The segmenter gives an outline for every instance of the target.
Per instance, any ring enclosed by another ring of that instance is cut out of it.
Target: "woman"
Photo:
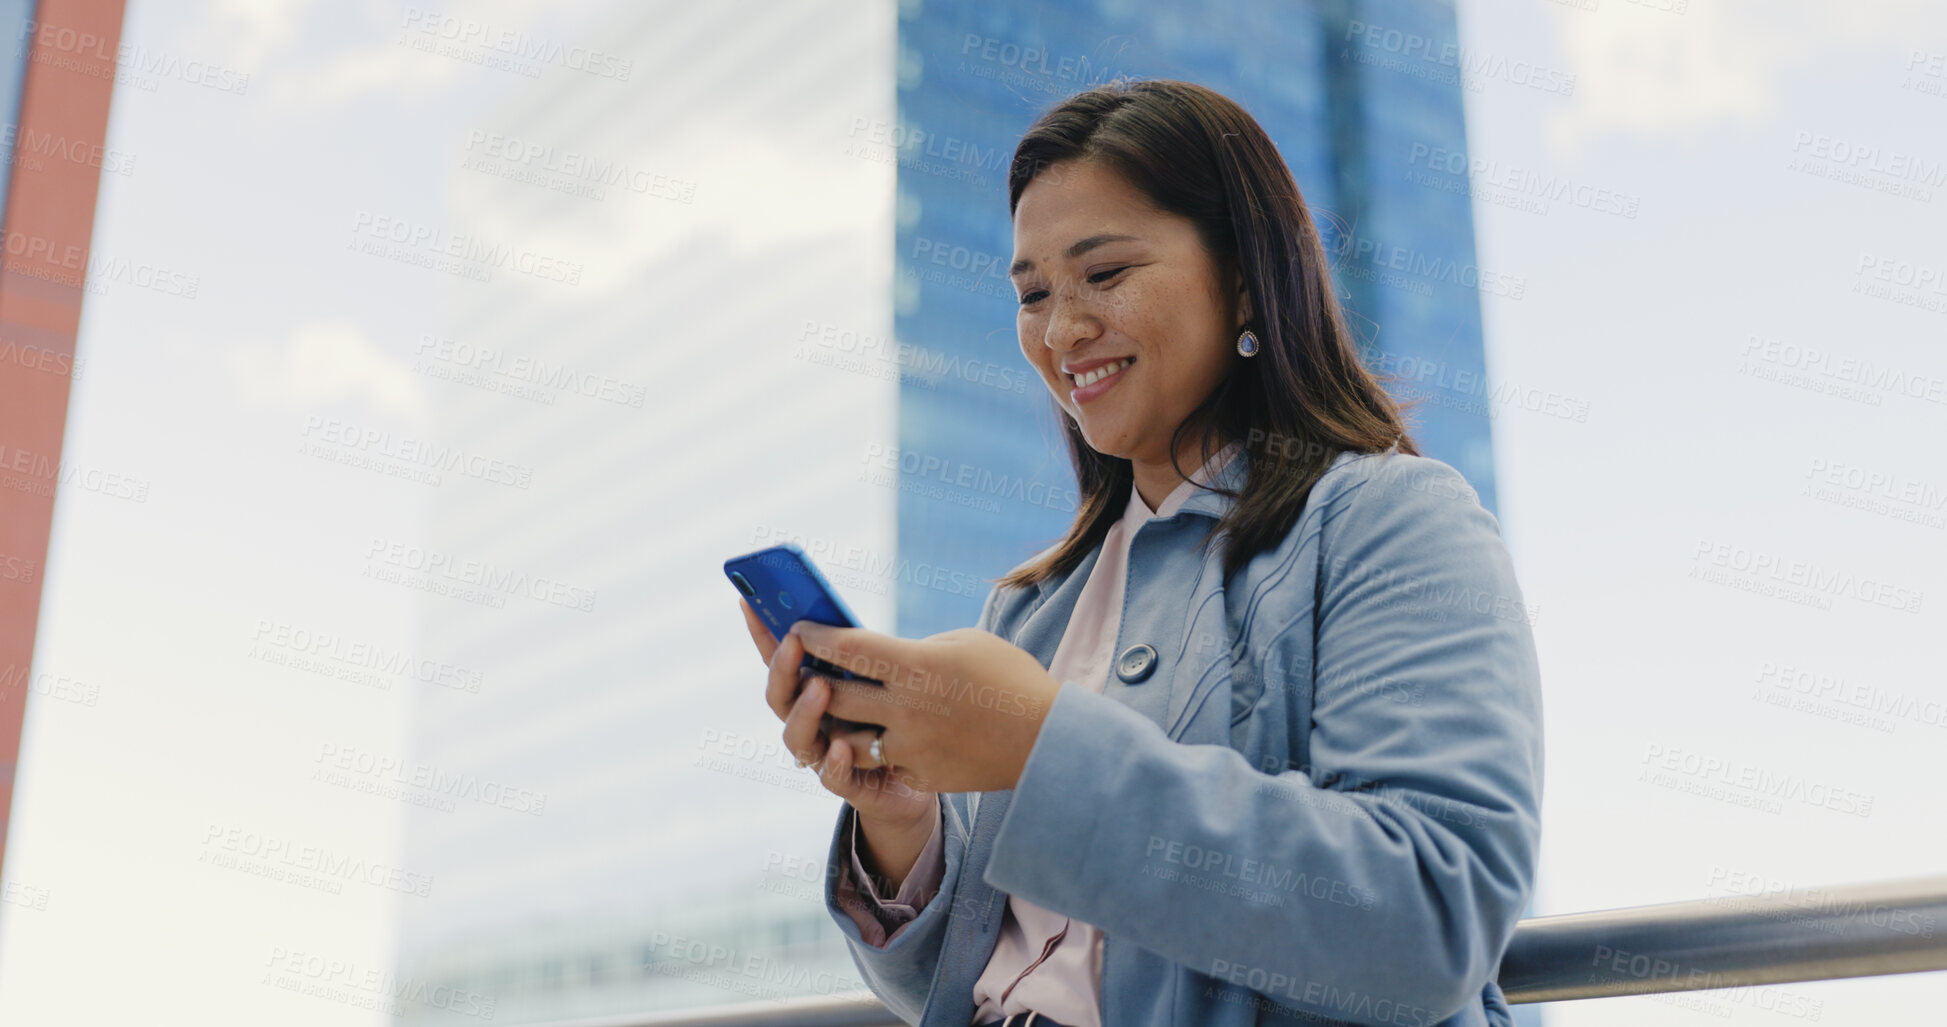
[[[777,642],[745,608],[787,744],[845,803],[831,845],[828,903],[867,982],[897,1016],[928,1025],[1511,1024],[1493,975],[1535,879],[1542,769],[1539,681],[1532,635],[1497,523],[1453,468],[1418,455],[1395,404],[1359,360],[1334,294],[1324,250],[1287,167],[1257,122],[1225,97],[1191,83],[1157,80],[1092,88],[1055,106],[1020,141],[1009,177],[1020,346],[1055,398],[1083,499],[1067,537],[999,580],[976,625],[916,641],[801,622]],[[884,684],[800,674],[808,652]]]

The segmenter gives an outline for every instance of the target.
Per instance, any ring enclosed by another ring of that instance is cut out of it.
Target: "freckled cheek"
[[[1042,341],[1044,333],[1042,326],[1026,318],[1017,320],[1017,333],[1020,350],[1030,366],[1045,378],[1051,379],[1056,376],[1054,354]]]
[[[1171,338],[1173,329],[1169,318],[1175,299],[1166,292],[1159,293],[1153,290],[1147,293],[1131,285],[1112,293],[1108,313],[1109,326],[1115,333],[1134,341],[1142,352],[1152,352]]]
[[[1178,333],[1181,329],[1169,318],[1150,311],[1124,322],[1120,332],[1134,343],[1134,351],[1140,361],[1147,363],[1154,369],[1165,369],[1171,362],[1172,351],[1179,346]]]

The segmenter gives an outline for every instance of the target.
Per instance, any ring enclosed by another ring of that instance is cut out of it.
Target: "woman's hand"
[[[885,725],[881,738],[884,759],[929,791],[963,792],[1014,789],[1060,685],[1033,655],[989,632],[972,628],[956,629],[913,641],[857,628],[839,628],[799,620],[779,643],[778,652],[807,650],[815,656],[882,683],[811,678],[830,690],[830,699],[820,704],[838,718]]]
[[[856,744],[855,752],[864,752],[879,732],[878,725],[836,724],[832,717],[821,718],[818,743],[815,748],[815,753],[808,758],[794,749],[801,766],[809,766],[822,759],[827,745],[835,727],[839,728],[838,735]],[[768,666],[771,662],[778,643],[768,628],[745,601],[740,598],[739,602],[750,634],[760,656]],[[795,689],[786,696],[768,696],[771,708],[782,720],[787,717],[791,704],[798,698],[799,692]]]
[[[863,770],[856,765],[881,730],[875,725],[845,722],[826,716],[831,693],[828,679],[799,672],[805,650],[797,638],[789,633],[781,646],[747,603],[739,599],[753,642],[770,667],[766,698],[770,708],[785,722],[784,741],[801,765],[817,765],[822,786],[856,808],[863,823],[909,832],[934,811],[934,792],[917,787],[900,772],[869,762]]]

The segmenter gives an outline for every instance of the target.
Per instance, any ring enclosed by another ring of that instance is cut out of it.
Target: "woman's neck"
[[[1204,461],[1204,451],[1198,441],[1191,439],[1176,451],[1176,464],[1184,470],[1181,476],[1167,458],[1154,462],[1132,460],[1131,465],[1134,488],[1150,511],[1156,511],[1164,500],[1184,481],[1184,475],[1194,477]],[[1223,444],[1219,441],[1208,451],[1213,455],[1222,451]]]

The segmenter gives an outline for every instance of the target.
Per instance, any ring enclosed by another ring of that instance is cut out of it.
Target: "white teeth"
[[[1129,365],[1130,361],[1126,359],[1076,375],[1075,380],[1078,387],[1086,387],[1111,375],[1118,372]]]

